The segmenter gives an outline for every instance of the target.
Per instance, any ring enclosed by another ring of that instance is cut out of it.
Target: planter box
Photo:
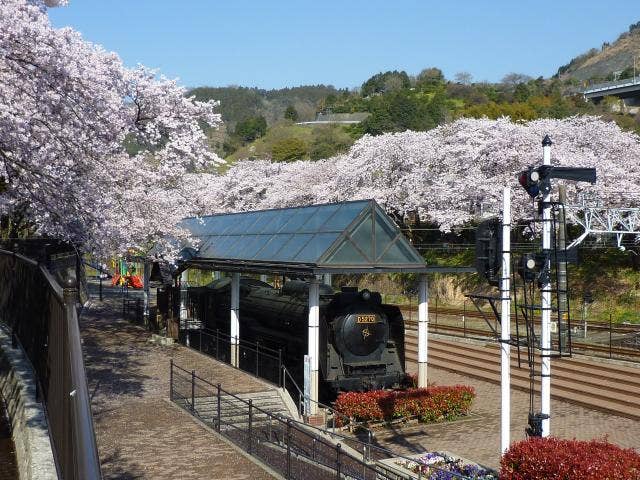
[[[427,473],[420,474],[413,470],[412,466],[416,466],[421,462],[417,461],[428,455],[432,455],[425,465],[440,466],[446,470],[446,466],[457,463],[462,466],[466,467],[467,475],[461,472],[462,478],[451,474],[451,479],[466,478],[471,478],[475,480],[498,480],[498,474],[493,470],[446,451],[440,452],[432,452],[402,457],[396,457],[377,461],[376,466],[380,469],[382,474],[379,478],[399,480],[416,480],[414,479],[428,480],[432,474],[435,474],[435,469],[431,474]],[[435,461],[439,458],[443,459],[442,462]],[[440,478],[449,478],[447,477],[437,477]]]

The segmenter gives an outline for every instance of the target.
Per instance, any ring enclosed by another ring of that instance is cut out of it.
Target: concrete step
[[[607,366],[581,361],[575,365],[564,369],[552,367],[552,397],[583,405],[587,407],[611,412],[635,419],[640,419],[640,408],[638,404],[635,378],[624,377],[625,385],[617,386],[615,381],[590,378],[588,371],[606,378]],[[490,348],[464,343],[431,341],[429,347],[429,365],[496,383],[500,383],[500,365],[496,347]],[[518,368],[512,364],[511,386],[528,392],[529,386],[529,375],[528,368]],[[407,361],[415,360],[417,352],[408,348]],[[633,368],[624,367],[623,369],[613,368],[617,375],[629,370],[633,373]],[[534,384],[539,385],[539,378]]]
[[[590,368],[590,364],[583,362],[572,364],[571,359],[552,361],[552,373],[554,378],[569,380],[602,390],[606,390],[612,395],[640,395],[640,379],[638,375],[640,369],[634,375],[612,368],[608,370],[601,368]],[[455,349],[455,354],[458,359],[464,359],[470,364],[477,364],[479,368],[488,369],[499,371],[500,367],[500,358],[498,349],[480,348],[470,349],[463,346],[459,349]],[[511,374],[529,376],[529,370],[525,361],[522,367],[518,367],[517,359],[512,354],[511,365]],[[445,354],[451,351],[451,348],[434,342],[430,345],[429,352],[430,356],[434,355],[439,352]],[[407,347],[407,359],[417,361],[417,345],[416,350]],[[540,364],[538,360],[535,364],[536,371],[540,372]]]
[[[599,385],[604,381],[609,381],[614,385],[634,388],[640,386],[640,366],[636,367],[601,361],[593,361],[586,359],[573,357],[560,359],[551,359],[553,372],[568,372],[571,376],[578,375],[592,379],[597,379]],[[483,345],[477,345],[461,342],[449,342],[432,339],[429,343],[429,350],[442,349],[454,349],[458,355],[470,355],[496,364],[500,364],[499,346],[494,343]],[[408,338],[406,342],[408,356],[417,356],[417,339]],[[517,368],[517,353],[512,349],[511,359],[513,367]],[[524,350],[521,358],[526,369],[526,350]],[[540,365],[539,356],[536,355],[535,363],[537,369]]]

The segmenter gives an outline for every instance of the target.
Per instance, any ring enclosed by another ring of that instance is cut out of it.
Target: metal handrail
[[[303,411],[303,407],[305,400],[315,404],[319,407],[327,411],[333,415],[332,422],[332,433],[335,434],[336,427],[335,422],[336,417],[340,417],[348,423],[342,426],[347,426],[350,428],[360,428],[368,432],[368,437],[370,441],[373,439],[373,433],[369,428],[365,427],[363,422],[359,423],[354,421],[352,417],[345,415],[331,407],[318,401],[312,399],[304,394],[293,378],[291,374],[284,364],[281,367],[283,373],[282,378],[282,388],[286,389],[286,377],[288,376],[291,382],[294,386],[298,394],[298,412],[302,417]],[[327,431],[326,428],[320,430]],[[313,426],[314,428],[318,428],[317,426]]]
[[[284,422],[288,425],[299,425],[298,430],[303,432],[310,427],[325,433],[330,433],[325,430],[276,414],[267,411],[253,405],[251,400],[246,400],[234,394],[223,389],[220,384],[215,385],[209,381],[197,375],[194,370],[190,371],[185,369],[174,363],[173,358],[170,361],[170,399],[174,401],[173,385],[174,379],[173,370],[176,369],[180,370],[188,375],[192,383],[192,396],[194,395],[195,387],[194,382],[198,380],[211,387],[215,391],[218,398],[222,394],[227,395],[247,406],[249,410],[257,410],[278,421]],[[363,460],[361,461],[349,453],[344,451],[340,443],[336,445],[329,443],[322,439],[314,436],[314,440],[329,447],[346,456],[362,464],[366,464],[371,462],[371,447],[382,453],[388,458],[392,457],[415,462],[416,458],[411,458],[388,449],[370,444],[366,444],[358,439],[335,433],[337,434],[332,434],[347,441],[352,441],[363,445]],[[462,480],[470,480],[469,477],[453,472],[447,472],[454,478]],[[191,408],[191,414],[198,415],[194,408],[193,402]],[[301,449],[298,453],[310,459]],[[418,473],[418,479],[423,478],[421,473]],[[439,470],[439,467],[432,467]],[[194,402],[193,397],[190,401]],[[294,383],[296,382],[291,378]]]
[[[25,315],[25,305],[16,304],[24,296],[12,293],[1,307],[10,318],[1,319],[7,323],[11,322],[11,334],[15,342],[20,344],[32,364],[45,409],[57,467],[65,478],[102,479],[89,399],[76,304],[78,299],[77,280],[63,287],[43,264],[18,253],[0,249],[0,257],[14,259],[6,270],[11,270],[10,283],[16,286],[19,281],[24,280],[19,286],[23,291],[34,290],[34,294],[49,298],[38,312]]]

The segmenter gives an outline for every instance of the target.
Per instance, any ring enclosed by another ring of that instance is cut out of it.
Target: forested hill
[[[572,79],[580,82],[589,81],[595,82],[613,80],[617,78],[623,79],[633,77],[633,71],[634,57],[640,53],[640,21],[629,27],[628,31],[623,33],[613,43],[605,42],[598,48],[594,48],[574,58],[567,64],[559,68],[557,74],[563,81]],[[620,71],[619,75],[613,74]]]
[[[233,128],[237,122],[252,117],[263,116],[269,125],[283,118],[286,108],[292,106],[296,109],[300,121],[314,120],[320,103],[326,98],[341,92],[332,86],[316,85],[270,90],[234,86],[226,87],[199,87],[191,90],[190,94],[195,96],[197,100],[206,100],[213,99],[221,101],[219,110],[226,124]]]

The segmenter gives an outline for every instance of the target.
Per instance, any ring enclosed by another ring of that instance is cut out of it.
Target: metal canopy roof
[[[185,219],[181,224],[200,242],[197,250],[185,249],[185,266],[228,271],[283,273],[306,276],[323,273],[428,272],[424,260],[402,234],[395,224],[373,199],[331,204],[227,214]]]

